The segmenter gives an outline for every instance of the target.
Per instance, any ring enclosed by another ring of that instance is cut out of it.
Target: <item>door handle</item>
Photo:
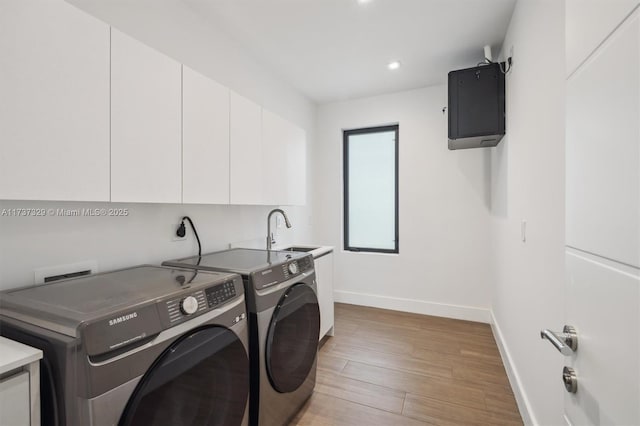
[[[548,329],[545,329],[540,332],[541,339],[546,339],[561,353],[566,356],[572,355],[573,353],[577,351],[578,345],[578,340],[575,328],[571,326],[565,325],[562,333],[555,332]]]

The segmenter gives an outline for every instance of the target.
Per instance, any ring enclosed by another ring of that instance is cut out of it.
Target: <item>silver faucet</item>
[[[271,216],[275,213],[281,213],[284,218],[286,227],[291,228],[292,226],[285,212],[281,209],[274,209],[268,214],[267,225],[267,240],[266,246],[267,250],[271,250],[273,242],[274,242],[272,233],[271,232]]]

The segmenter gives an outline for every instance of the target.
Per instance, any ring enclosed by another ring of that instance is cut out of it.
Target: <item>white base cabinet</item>
[[[0,336],[0,425],[15,426],[33,426],[40,425],[40,380],[39,361],[43,356],[42,351]]]
[[[334,308],[333,285],[333,252],[331,251],[314,259],[317,285],[318,298],[320,310],[320,340],[326,335],[334,336]]]

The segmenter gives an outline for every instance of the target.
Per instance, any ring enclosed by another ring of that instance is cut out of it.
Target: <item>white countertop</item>
[[[42,351],[0,336],[0,374],[16,369],[35,361],[41,359],[43,355]]]
[[[278,245],[275,245],[271,248],[274,250],[285,250],[291,247],[311,248],[312,250],[308,252],[312,255],[314,259],[320,257],[333,251],[334,247],[330,246],[321,246],[314,244],[283,244],[282,246]]]

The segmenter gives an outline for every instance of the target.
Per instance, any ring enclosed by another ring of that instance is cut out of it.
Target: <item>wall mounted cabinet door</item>
[[[112,48],[111,159],[111,200],[118,202],[136,202],[181,203],[181,64],[114,29],[111,38]]]
[[[0,199],[109,201],[109,26],[103,23],[61,0],[1,0],[0,5],[0,144]]]
[[[286,205],[288,200],[288,189],[286,161],[287,155],[287,136],[289,123],[285,120],[270,111],[263,109],[262,126],[263,155],[264,173],[264,177],[262,181],[262,189],[265,204],[274,205]]]
[[[257,104],[231,91],[230,101],[230,204],[263,204],[262,192],[264,173],[262,150],[262,108]]]
[[[263,110],[263,163],[265,167],[263,183],[263,191],[265,204],[278,205],[305,205],[306,173],[306,139],[304,131],[290,122],[267,110]]]
[[[287,204],[292,205],[305,205],[306,201],[306,134],[304,130],[296,126],[291,125],[288,130],[286,163],[287,173]]]
[[[229,204],[229,90],[225,87],[183,65],[183,179],[182,185],[183,203]]]

